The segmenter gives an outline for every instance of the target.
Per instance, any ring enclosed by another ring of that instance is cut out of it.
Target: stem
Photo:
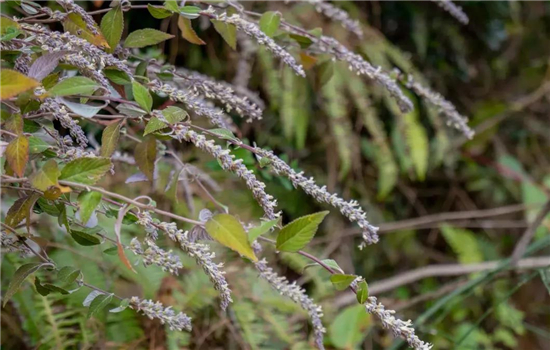
[[[196,225],[203,226],[202,222],[183,217],[169,212],[158,209],[152,206],[141,203],[132,199],[116,193],[108,191],[100,187],[90,186],[68,181],[59,181],[60,184],[72,187],[81,188],[98,192],[110,197],[118,199],[122,201],[133,205],[141,209],[148,210],[152,211],[160,215],[162,215],[181,221],[189,223]]]

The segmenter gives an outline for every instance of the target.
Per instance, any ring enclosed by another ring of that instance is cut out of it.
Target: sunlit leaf
[[[369,296],[368,283],[364,280],[362,280],[358,285],[358,287],[356,297],[357,301],[361,304],[364,304],[367,300]]]
[[[259,24],[260,29],[269,37],[273,37],[277,31],[279,27],[281,16],[280,12],[271,11],[263,13],[260,19]]]
[[[109,46],[108,42],[102,34],[97,25],[94,22],[94,26],[99,34],[93,34],[88,28],[86,23],[83,19],[79,14],[73,12],[68,14],[65,18],[63,22],[63,26],[66,31],[87,41],[97,46],[102,46],[108,48]]]
[[[60,173],[58,168],[57,163],[54,159],[50,159],[28,179],[31,182],[32,186],[42,191],[46,191],[49,187],[58,185],[58,180]]]
[[[147,88],[135,81],[133,82],[132,83],[132,89],[135,101],[139,104],[141,108],[142,108],[148,112],[151,112],[152,107],[153,103],[152,97]]]
[[[72,161],[65,165],[61,172],[59,179],[67,181],[90,185],[94,184],[101,179],[106,172],[110,170],[111,166],[110,160],[106,158],[80,158]]]
[[[295,252],[306,246],[314,236],[317,231],[319,225],[323,220],[325,216],[330,212],[324,211],[301,217],[293,221],[282,228],[278,234],[276,246],[277,250],[289,252]]]
[[[260,225],[253,228],[248,231],[248,239],[250,243],[254,242],[256,239],[264,234],[268,233],[272,228],[276,226],[279,221],[279,219],[276,219],[268,221],[263,221]]]
[[[101,201],[102,195],[101,193],[93,191],[81,192],[77,198],[79,207],[79,211],[80,219],[83,224],[86,224]]]
[[[236,27],[234,24],[223,22],[224,21],[211,20],[216,30],[233,50],[236,50]]]
[[[335,274],[331,275],[330,280],[334,287],[338,290],[344,290],[349,287],[352,282],[358,277],[354,275],[340,274]]]
[[[191,22],[189,19],[182,16],[179,16],[178,21],[178,26],[181,31],[182,38],[194,44],[201,45],[205,45],[206,43],[199,37],[198,36],[192,27]]]
[[[209,235],[214,239],[225,246],[254,261],[258,261],[251,247],[244,229],[239,221],[234,217],[228,214],[219,214],[214,216],[205,224],[205,228]]]
[[[166,40],[173,38],[174,36],[170,34],[165,33],[154,29],[149,28],[145,29],[137,30],[129,34],[124,43],[124,48],[140,48],[148,46],[155,45]]]
[[[27,137],[23,136],[19,136],[11,141],[8,145],[5,151],[5,156],[11,168],[19,177],[23,177],[28,160],[29,156],[29,142]]]
[[[170,11],[166,9],[154,6],[150,4],[146,4],[149,12],[154,18],[159,19],[163,19],[168,17],[174,14]]]
[[[8,99],[28,90],[38,86],[39,82],[20,73],[16,71],[9,69],[0,69],[0,99]]]

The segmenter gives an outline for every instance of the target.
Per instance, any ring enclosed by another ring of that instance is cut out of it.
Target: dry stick
[[[431,265],[396,275],[392,277],[369,284],[369,292],[373,294],[383,293],[394,289],[400,286],[412,283],[419,280],[430,277],[436,277],[455,276],[473,273],[497,268],[503,261],[500,260],[473,264],[445,264]],[[544,256],[542,257],[526,258],[519,261],[515,267],[518,269],[530,269],[544,267],[550,265],[550,256]],[[349,293],[341,296],[336,304],[342,306],[352,303],[355,297]]]
[[[524,254],[526,250],[529,243],[533,237],[537,229],[542,223],[545,218],[550,212],[550,200],[548,200],[540,211],[535,219],[531,225],[527,229],[524,233],[522,237],[516,245],[511,256],[511,266],[515,266],[519,261],[519,260]]]

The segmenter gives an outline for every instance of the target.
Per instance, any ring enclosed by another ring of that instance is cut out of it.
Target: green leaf
[[[167,124],[156,117],[151,117],[147,123],[146,127],[145,127],[143,136],[150,134],[167,127]]]
[[[80,76],[75,77],[67,78],[58,83],[49,90],[48,93],[53,96],[57,96],[82,95],[91,95],[98,87],[99,89],[99,84],[92,80],[88,78]]]
[[[128,74],[122,71],[114,69],[105,69],[103,72],[108,79],[117,84],[122,85],[130,84],[132,82]]]
[[[29,156],[29,143],[27,137],[23,136],[19,136],[10,142],[6,148],[5,152],[5,156],[10,167],[19,177],[23,177],[28,160]]]
[[[163,115],[170,124],[174,124],[185,120],[189,117],[187,112],[184,110],[178,107],[172,106],[170,106],[162,110]]]
[[[364,304],[367,300],[369,296],[368,283],[364,280],[363,280],[358,284],[358,288],[356,296],[357,300],[360,304]]]
[[[107,306],[111,301],[113,297],[113,294],[101,294],[94,298],[90,305],[87,316],[87,318],[89,318],[93,316],[98,312]]]
[[[186,40],[194,44],[199,45],[205,45],[206,43],[199,37],[198,36],[192,27],[191,22],[189,19],[182,16],[179,16],[178,21],[178,26],[181,31],[181,36]]]
[[[417,117],[418,111],[416,109],[411,112],[406,114],[403,119],[406,128],[405,131],[407,144],[409,151],[410,157],[412,160],[418,180],[424,181],[428,167],[429,151],[429,143],[427,134],[425,129],[419,121]]]
[[[108,48],[104,51],[111,53],[115,50],[120,41],[124,27],[124,21],[122,9],[120,5],[113,8],[103,16],[100,26],[102,32],[110,48]]]
[[[313,41],[308,37],[296,34],[289,34],[290,38],[294,39],[300,46],[302,49],[306,49],[313,44]]]
[[[79,244],[83,246],[90,246],[97,245],[101,244],[101,240],[90,232],[97,233],[88,228],[76,226],[70,226],[70,233],[73,239]]]
[[[64,285],[68,285],[72,283],[80,276],[81,272],[82,271],[72,266],[63,266],[58,272],[57,277],[60,282]]]
[[[138,167],[147,177],[152,182],[154,178],[154,173],[156,157],[157,156],[156,141],[152,135],[149,135],[144,138],[142,142],[137,144],[134,151],[134,156],[136,163]]]
[[[233,50],[236,50],[236,26],[233,24],[228,23],[221,21],[215,20],[211,20],[211,21],[214,25],[214,27],[216,30]]]
[[[109,310],[110,313],[118,313],[123,311],[128,308],[130,300],[128,299],[123,299],[120,304],[119,307]]]
[[[29,196],[20,198],[10,207],[6,215],[5,224],[13,228],[15,228],[25,218],[28,226],[30,223],[30,215],[32,211],[33,206],[40,196],[40,193],[34,193]]]
[[[62,170],[59,179],[88,185],[92,185],[99,181],[111,167],[111,161],[106,158],[79,158],[68,163]]]
[[[153,102],[152,97],[149,92],[147,88],[135,81],[133,82],[132,83],[132,89],[135,101],[144,109],[148,112],[150,113],[152,108]]]
[[[42,285],[38,276],[36,276],[35,279],[34,284],[37,291],[40,295],[45,296],[49,295],[51,291],[47,288]]]
[[[89,220],[94,211],[97,207],[101,201],[102,195],[101,193],[93,191],[85,192],[80,193],[77,199],[79,207],[79,211],[80,219],[83,224],[86,224]]]
[[[332,343],[337,349],[343,349],[347,350],[352,349],[357,349],[359,345],[367,335],[365,331],[370,325],[370,318],[365,309],[365,305],[354,305],[344,309],[343,311],[338,314],[328,329],[328,333]]]
[[[74,113],[85,118],[91,118],[95,116],[99,111],[105,107],[104,105],[92,105],[80,103],[75,103],[63,98],[59,98],[60,101]]]
[[[65,289],[49,283],[45,283],[41,285],[43,289],[46,289],[51,292],[55,292],[65,295],[71,294],[69,292]]]
[[[258,261],[248,241],[246,233],[240,222],[235,218],[228,214],[219,214],[214,216],[205,224],[205,228],[209,235],[214,239],[225,246],[254,261]]]
[[[463,264],[469,264],[482,262],[484,260],[482,251],[477,241],[476,236],[472,231],[465,229],[454,227],[447,224],[441,225],[441,231],[445,240],[451,247],[458,257],[459,262]]]
[[[14,70],[6,69],[0,69],[0,99],[4,100],[15,96],[21,93],[40,85],[39,82],[20,73]]]
[[[163,19],[168,17],[172,15],[172,12],[164,8],[157,7],[150,5],[152,4],[147,4],[147,7],[149,12],[154,18],[159,19]]]
[[[277,237],[277,241],[276,246],[277,250],[289,252],[295,252],[301,249],[309,243],[314,236],[317,230],[319,225],[323,220],[325,216],[330,212],[327,211],[321,212],[301,217],[293,221],[282,228]]]
[[[264,221],[258,226],[253,228],[248,231],[248,239],[250,243],[254,242],[258,237],[270,231],[279,221],[279,219],[275,219],[273,220],[268,221]]]
[[[122,119],[117,122],[113,123],[109,125],[104,129],[102,134],[100,155],[103,157],[109,158],[115,151],[118,146],[120,136],[120,132],[123,119]]]
[[[219,128],[215,129],[209,129],[208,131],[213,134],[222,139],[236,141],[238,140],[236,136],[229,130],[224,128]]]
[[[260,19],[259,24],[260,29],[269,37],[273,37],[277,31],[279,27],[281,16],[280,12],[273,11],[269,11],[262,14]]]
[[[56,161],[50,158],[43,166],[43,167],[33,174],[29,179],[33,187],[45,192],[49,187],[58,185],[58,180],[60,173]]]
[[[124,43],[124,48],[140,48],[148,46],[155,45],[166,40],[173,38],[174,36],[170,34],[165,33],[154,29],[149,28],[145,29],[137,30],[129,34]]]
[[[35,136],[30,136],[29,138],[28,136],[29,146],[29,153],[32,154],[36,154],[41,153],[48,149],[52,147],[52,146],[40,138]]]
[[[358,277],[354,275],[340,274],[335,274],[331,275],[330,280],[335,288],[340,291],[344,290],[349,287],[349,285]]]
[[[319,65],[318,70],[319,78],[319,82],[320,86],[323,86],[330,81],[334,74],[334,63],[330,59],[326,61]]]
[[[334,270],[339,272],[343,274],[344,272],[343,270],[338,264],[335,260],[331,259],[325,259],[321,260],[324,264],[328,266]],[[307,265],[303,268],[303,270],[304,272],[307,268],[312,267],[318,266],[321,267],[321,265],[315,262]]]
[[[17,269],[7,288],[5,295],[3,297],[3,306],[5,306],[7,302],[19,289],[27,277],[41,268],[47,266],[53,266],[49,263],[29,263],[21,266]]]
[[[103,251],[103,253],[109,255],[113,255],[111,256],[117,255],[117,250],[119,249],[115,246],[108,248]]]
[[[179,11],[180,15],[186,18],[190,19],[194,19],[199,17],[200,16],[199,12],[203,10],[199,7],[193,6],[184,6],[180,8],[179,7]]]
[[[179,12],[179,8],[178,1],[174,0],[168,0],[164,2],[164,7],[170,11],[175,12]]]

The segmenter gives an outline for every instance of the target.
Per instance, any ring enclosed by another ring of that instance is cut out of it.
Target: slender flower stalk
[[[351,19],[347,12],[325,1],[321,0],[309,0],[308,2],[314,5],[317,12],[321,13],[325,16],[337,22],[340,22],[343,27],[347,30],[352,32],[360,38],[364,37],[360,22],[356,20]]]
[[[283,62],[294,70],[299,76],[305,77],[305,72],[302,65],[298,64],[292,55],[280,46],[272,39],[260,30],[260,29],[257,25],[242,18],[240,15],[236,14],[229,16],[224,11],[224,13],[216,15],[216,20],[226,23],[235,25],[238,29],[254,39],[261,45],[263,45]]]
[[[35,34],[35,41],[40,45],[43,50],[50,52],[54,52],[65,51],[79,53],[82,55],[93,58],[96,62],[101,62],[101,67],[114,67],[126,73],[132,78],[133,74],[125,61],[119,59],[112,55],[107,53],[89,42],[67,32],[62,33],[54,31],[51,31],[37,24],[35,25],[30,25],[22,23],[21,26],[23,29]]]
[[[196,260],[196,262],[205,272],[214,285],[214,288],[220,293],[221,305],[222,310],[226,310],[229,305],[232,301],[231,295],[231,291],[225,278],[225,273],[222,269],[223,263],[218,264],[214,263],[215,253],[211,252],[208,245],[190,241],[188,231],[179,230],[175,223],[170,223],[162,222],[156,226],[166,233],[171,240],[180,244],[181,249]]]
[[[357,201],[346,201],[334,194],[329,193],[326,189],[326,186],[320,187],[314,182],[313,178],[306,178],[302,172],[298,173],[291,168],[288,164],[283,161],[271,151],[255,147],[252,151],[259,157],[268,159],[273,170],[276,174],[285,176],[290,180],[295,188],[300,187],[309,195],[319,202],[329,204],[339,209],[343,215],[347,217],[350,221],[357,221],[358,225],[363,229],[362,235],[364,240],[359,247],[362,248],[367,244],[378,243],[378,236],[377,234],[378,228],[370,224],[366,219],[366,214]]]
[[[252,74],[252,59],[257,50],[257,46],[253,44],[252,40],[248,36],[241,32],[237,33],[237,40],[239,47],[239,60],[237,64],[236,71],[233,81],[233,84],[239,88],[245,88],[245,90],[248,85]]]
[[[145,239],[145,244],[147,247],[144,251],[141,244],[137,238],[134,238],[130,243],[130,248],[134,254],[142,257],[145,266],[156,265],[162,268],[163,271],[167,271],[174,275],[178,275],[179,271],[183,266],[178,256],[174,255],[171,250],[167,252],[160,248],[150,239]]]
[[[413,104],[403,93],[401,89],[394,79],[391,78],[387,73],[383,72],[381,67],[375,67],[373,66],[359,55],[349,50],[335,39],[327,36],[322,36],[317,42],[317,49],[324,53],[330,54],[338,60],[346,62],[350,70],[355,72],[359,75],[365,75],[386,89],[396,100],[402,112],[408,112],[413,110]]]
[[[222,110],[214,106],[211,102],[204,100],[197,91],[193,91],[185,88],[178,89],[166,84],[161,84],[159,81],[155,80],[148,85],[153,92],[167,95],[171,100],[183,103],[197,115],[206,117],[212,124],[222,128],[233,129],[233,122],[230,117],[225,114]]]
[[[41,112],[48,112],[52,114],[54,118],[58,120],[64,128],[68,129],[70,133],[76,140],[78,144],[82,147],[86,147],[88,143],[88,140],[82,128],[78,125],[78,121],[74,120],[69,114],[65,106],[58,103],[55,99],[51,98],[46,98],[40,107]]]
[[[234,155],[230,154],[230,151],[215,144],[213,140],[207,140],[204,135],[199,134],[183,124],[178,124],[174,126],[174,132],[173,137],[179,140],[184,140],[192,143],[198,148],[210,154],[218,160],[224,170],[233,172],[240,178],[244,180],[246,184],[259,204],[264,209],[265,217],[271,220],[276,218],[281,214],[275,212],[277,204],[276,200],[270,195],[265,192],[265,184],[257,179],[253,172],[247,169],[242,163],[242,159],[235,160]]]
[[[130,300],[129,307],[137,311],[142,313],[151,319],[159,319],[162,324],[167,324],[171,330],[176,330],[180,331],[184,330],[191,331],[192,327],[191,322],[191,318],[182,312],[176,314],[176,312],[169,307],[164,307],[164,305],[159,302],[154,302],[151,300],[140,299],[137,297],[132,297]]]
[[[322,350],[324,349],[323,341],[324,335],[326,331],[322,323],[321,319],[323,315],[322,307],[314,303],[312,299],[308,297],[303,289],[294,282],[290,284],[286,277],[278,276],[273,270],[273,269],[267,266],[267,261],[263,259],[254,264],[260,273],[260,277],[264,279],[276,290],[282,295],[288,297],[307,311],[313,326],[316,346]]]
[[[465,25],[469,23],[469,19],[460,6],[455,5],[451,0],[431,0],[435,2],[439,5],[439,6],[447,12],[461,23]]]
[[[108,80],[104,76],[102,73],[103,68],[103,62],[99,59],[95,59],[92,57],[88,58],[79,53],[72,53],[62,57],[61,60],[68,64],[75,66],[83,75],[88,77],[102,85],[106,89],[108,90],[110,85]]]
[[[432,348],[432,345],[419,339],[415,334],[415,330],[411,327],[412,323],[410,320],[407,321],[403,321],[394,317],[395,311],[385,309],[384,305],[378,303],[376,297],[369,297],[365,305],[367,312],[376,316],[382,321],[383,327],[389,329],[395,337],[399,337],[407,341],[411,347],[417,350],[428,350]]]
[[[472,139],[474,135],[474,131],[468,126],[468,118],[460,114],[456,109],[454,105],[445,99],[442,95],[427,88],[415,81],[411,75],[408,75],[406,82],[406,86],[431,104],[438,108],[440,113],[447,117],[448,121],[448,125],[451,125],[462,132],[467,138]]]
[[[189,89],[201,94],[207,98],[220,101],[224,106],[227,112],[234,110],[240,115],[248,118],[248,123],[253,120],[262,118],[262,111],[259,106],[250,101],[248,97],[237,94],[232,85],[224,82],[217,81],[209,77],[202,74],[185,69],[177,69],[174,81]]]

